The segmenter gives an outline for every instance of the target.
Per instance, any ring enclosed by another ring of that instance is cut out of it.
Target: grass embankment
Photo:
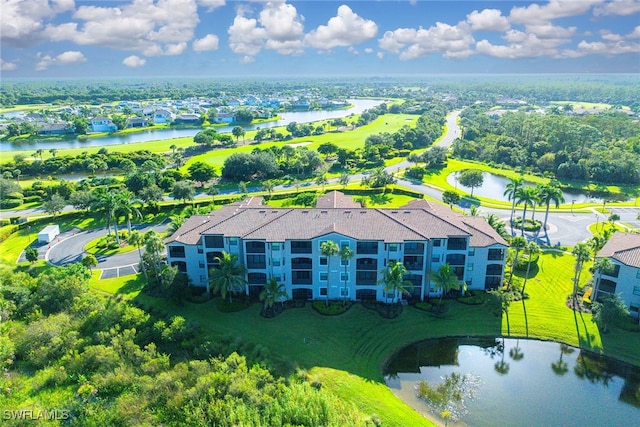
[[[490,305],[468,306],[455,302],[451,302],[451,308],[444,316],[436,316],[407,306],[397,319],[387,320],[357,304],[341,316],[323,316],[314,311],[309,303],[305,308],[287,310],[270,320],[260,317],[260,305],[256,304],[245,310],[233,313],[220,313],[213,300],[202,304],[186,304],[180,307],[136,292],[140,285],[139,279],[114,279],[109,285],[100,281],[97,286],[100,290],[124,295],[146,305],[184,317],[201,325],[214,336],[230,335],[247,342],[260,344],[308,371],[311,378],[317,380],[344,399],[353,402],[366,413],[376,413],[386,425],[429,425],[428,421],[397,399],[383,383],[382,369],[387,360],[397,351],[407,345],[425,339],[449,336],[496,336],[500,335],[558,341],[600,352],[640,366],[640,341],[634,333],[613,330],[608,334],[602,336],[588,314],[575,313],[566,306],[565,302],[572,289],[574,257],[567,253],[548,251],[541,255],[537,267],[533,267],[527,285],[527,292],[531,297],[523,302],[514,302],[509,309],[509,320],[496,318]],[[590,262],[585,264],[582,276],[581,286],[589,279],[588,269]],[[524,273],[516,273],[516,280],[521,280]]]

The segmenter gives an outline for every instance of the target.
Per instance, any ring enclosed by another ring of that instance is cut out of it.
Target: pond
[[[77,148],[116,145],[195,136],[202,128],[190,128],[188,129],[162,129],[145,131],[123,135],[81,139],[76,138],[57,141],[44,140],[40,141],[33,140],[20,142],[4,143],[0,144],[0,151],[17,151],[38,148],[55,149]],[[384,102],[380,100],[362,99],[351,99],[347,101],[354,106],[348,109],[314,111],[292,112],[281,113],[281,119],[277,121],[241,126],[246,130],[262,129],[280,126],[285,126],[292,122],[301,123],[307,123],[338,118],[343,118],[355,114],[359,114]],[[217,132],[222,133],[231,132],[234,126],[228,126],[216,127]]]
[[[506,186],[510,183],[509,179],[503,176],[494,174],[487,172],[482,172],[484,177],[483,186],[475,188],[473,192],[474,196],[479,196],[494,199],[507,199],[503,196]],[[564,204],[571,204],[573,200],[576,203],[595,203],[612,200],[619,196],[608,193],[596,192],[590,194],[577,190],[572,191],[568,190],[563,190],[563,196],[565,200]],[[471,188],[463,186],[457,181],[456,172],[447,176],[447,182],[451,185],[464,191],[471,192]],[[528,186],[535,186],[535,184],[530,182],[525,181],[524,184]],[[626,200],[623,196],[621,201]]]
[[[444,378],[454,373],[474,378],[474,397],[465,400],[466,414],[460,418],[457,425],[482,426],[623,426],[638,425],[640,418],[640,368],[562,344],[550,342],[496,338],[449,338],[422,342],[409,346],[398,353],[385,369],[385,382],[395,394],[420,413],[428,413],[429,407],[425,401],[417,397],[416,388],[421,380],[431,384],[442,383]]]

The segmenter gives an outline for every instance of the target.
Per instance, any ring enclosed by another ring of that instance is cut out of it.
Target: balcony
[[[424,267],[424,260],[422,256],[406,256],[405,255],[403,265],[409,270],[422,270]]]
[[[246,253],[265,253],[265,243],[260,241],[250,241],[246,242]]]
[[[295,285],[311,285],[312,283],[311,271],[295,271],[293,272],[292,273],[292,284]]]
[[[377,254],[378,252],[378,242],[357,242],[356,253],[359,254]]]
[[[465,250],[466,252],[467,246],[467,239],[465,238],[449,238],[447,242],[447,250]]]
[[[378,267],[377,263],[377,259],[369,258],[360,258],[362,259],[357,259],[356,264],[356,270],[377,271]]]
[[[311,241],[291,241],[291,253],[302,253],[311,254],[312,252],[312,245]]]
[[[265,255],[252,255],[250,254],[246,256],[247,260],[247,266],[246,264],[247,269],[265,269],[266,267],[266,260]]]
[[[313,265],[312,260],[309,258],[293,258],[291,261],[291,269],[294,270],[311,270]]]
[[[404,254],[408,254],[420,255],[424,254],[424,245],[425,244],[421,243],[410,242],[405,244]]]
[[[490,249],[488,253],[488,260],[495,261],[499,260],[502,261],[504,260],[504,250],[502,249]]]
[[[446,263],[447,263],[451,266],[463,266],[465,263],[465,255],[461,254],[450,254],[446,256]]]
[[[487,276],[502,275],[502,273],[503,269],[501,264],[488,264],[486,268],[486,274]]]

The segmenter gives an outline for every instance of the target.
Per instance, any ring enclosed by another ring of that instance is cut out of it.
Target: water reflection
[[[415,344],[400,351],[385,369],[385,379],[395,394],[420,412],[428,412],[428,406],[417,397],[416,388],[422,380],[435,386],[453,374],[478,376],[482,381],[475,400],[467,402],[468,413],[461,422],[475,426],[507,425],[511,426],[570,425],[587,425],[627,426],[640,418],[640,368],[558,343],[502,338],[458,338],[428,341]]]

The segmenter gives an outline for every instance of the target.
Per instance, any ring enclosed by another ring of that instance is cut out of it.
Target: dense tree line
[[[460,117],[465,137],[456,141],[453,146],[455,156],[537,172],[550,174],[562,179],[586,180],[603,183],[635,184],[640,182],[640,123],[626,113],[608,112],[583,117],[561,114],[543,114],[535,112],[508,112],[500,116],[494,116],[483,106],[474,106],[464,110]]]
[[[3,269],[0,273],[0,366],[7,373],[0,378],[0,405],[4,408],[25,408],[41,411],[55,409],[61,410],[71,425],[342,425],[365,424],[365,417],[351,405],[343,402],[326,390],[311,385],[304,376],[283,377],[270,372],[269,366],[279,366],[282,374],[288,374],[292,367],[275,360],[264,347],[244,344],[241,339],[223,336],[212,339],[199,327],[178,316],[170,317],[151,313],[120,300],[104,297],[88,290],[89,271],[78,263],[65,267],[54,267],[35,277]]]

